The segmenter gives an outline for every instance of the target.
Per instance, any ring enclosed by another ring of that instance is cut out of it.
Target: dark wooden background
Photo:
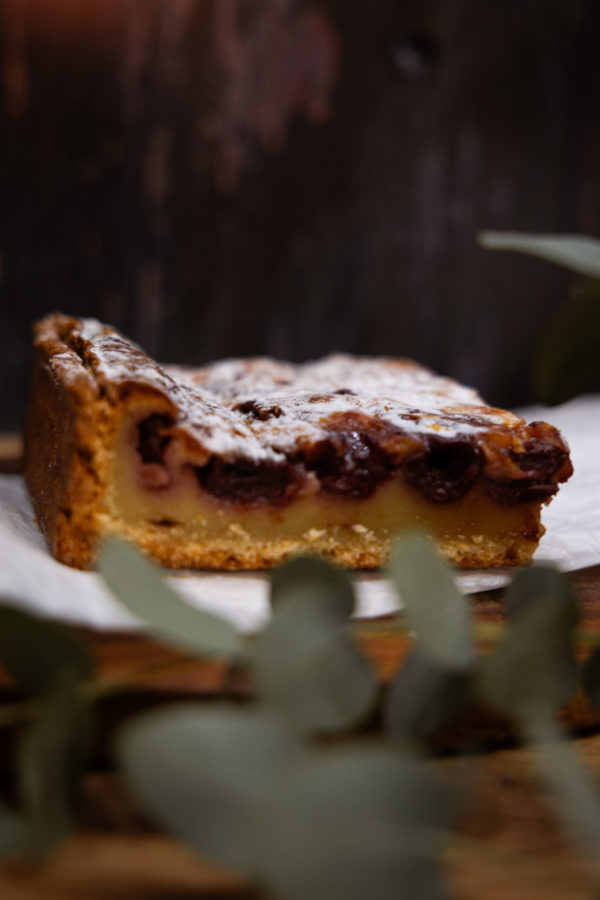
[[[530,400],[529,363],[540,329],[565,298],[568,279],[561,270],[522,257],[485,253],[474,242],[479,228],[600,233],[600,2],[593,0],[179,0],[0,0],[0,428],[17,428],[24,407],[30,361],[30,322],[53,308],[111,321],[164,360],[198,362],[227,355],[266,354],[300,360],[333,350],[408,355],[476,386],[494,403],[510,405]]]

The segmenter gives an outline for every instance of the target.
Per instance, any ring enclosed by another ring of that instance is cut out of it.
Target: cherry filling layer
[[[481,476],[487,492],[497,503],[512,505],[545,500],[556,492],[558,485],[552,477],[561,468],[568,456],[567,450],[534,437],[525,443],[523,453],[516,454],[511,448],[504,451],[519,474],[502,480],[495,469],[493,478],[486,475],[484,454],[478,446],[467,438],[449,438],[431,437],[423,440],[422,448],[399,460],[378,443],[376,435],[354,428],[346,431],[332,430],[327,437],[297,452],[289,460],[281,462],[256,462],[245,457],[223,458],[213,455],[205,465],[193,467],[196,480],[204,493],[230,505],[246,508],[284,505],[300,494],[317,489],[327,494],[356,499],[367,499],[383,483],[400,472],[406,482],[417,489],[430,501],[441,504],[459,500]],[[137,452],[142,463],[142,482],[147,489],[166,489],[173,483],[174,474],[168,470],[167,450],[174,437],[174,420],[166,414],[152,414],[139,423],[137,433]]]
[[[297,494],[301,481],[293,466],[287,463],[278,464],[268,463],[256,463],[250,460],[241,458],[227,461],[214,457],[204,466],[195,468],[196,479],[205,492],[221,500],[245,507],[256,507],[270,505],[280,505],[290,500]]]
[[[138,432],[137,451],[143,463],[163,463],[165,450],[171,439],[170,431],[173,425],[173,419],[167,414],[153,414],[140,422],[138,426]]]
[[[315,473],[319,480],[321,489],[329,493],[362,499],[371,496],[379,484],[390,478],[396,468],[391,455],[382,449],[371,436],[356,430],[345,432],[337,432],[328,439],[320,441],[301,455],[301,461],[305,468]]]
[[[403,474],[408,483],[420,489],[430,500],[441,503],[455,501],[464,495],[478,477],[483,466],[483,455],[480,449],[466,440],[453,440],[431,439],[426,447],[420,452],[412,454],[403,464]]]

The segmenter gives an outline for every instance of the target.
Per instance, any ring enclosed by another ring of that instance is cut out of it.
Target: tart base
[[[354,568],[376,568],[386,563],[393,541],[403,530],[422,529],[432,536],[440,553],[451,563],[462,568],[474,568],[523,565],[530,562],[544,529],[540,522],[539,509],[498,510],[490,500],[474,491],[451,510],[435,511],[401,484],[391,483],[379,488],[376,495],[361,503],[309,500],[297,502],[283,512],[261,513],[238,513],[225,510],[212,511],[208,505],[201,505],[196,514],[184,523],[174,518],[172,508],[167,515],[144,519],[114,515],[103,518],[103,531],[126,537],[144,549],[165,566],[222,569],[255,569],[268,568],[301,554],[319,555],[343,566]],[[494,518],[484,531],[481,525],[486,513]]]

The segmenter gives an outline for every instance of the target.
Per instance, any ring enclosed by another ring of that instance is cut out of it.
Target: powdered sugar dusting
[[[283,459],[282,455],[269,447],[263,446],[249,428],[243,418],[229,409],[214,395],[189,381],[175,377],[177,372],[169,373],[168,368],[161,366],[149,357],[135,344],[93,318],[81,321],[81,327],[73,331],[73,338],[82,337],[85,343],[85,361],[97,377],[109,383],[118,384],[129,382],[145,385],[167,396],[172,402],[177,411],[177,425],[200,443],[208,452],[233,455],[240,454],[257,461]]]
[[[296,365],[264,359],[222,361],[200,369],[187,370],[180,367],[164,367],[181,383],[187,383],[215,396],[230,409],[257,405],[259,411],[275,410],[277,414],[256,417],[249,425],[262,441],[285,451],[291,451],[301,439],[318,439],[324,436],[332,416],[354,412],[384,422],[393,428],[415,435],[433,433],[449,438],[481,432],[492,426],[516,426],[523,421],[509,412],[488,407],[475,391],[447,378],[436,376],[427,369],[405,360],[377,359],[335,354],[320,360]]]
[[[493,427],[516,427],[524,422],[513,414],[486,406],[475,391],[406,360],[376,359],[337,354],[312,362],[293,364],[262,358],[243,360],[226,360],[196,369],[157,364],[122,335],[94,320],[83,320],[72,334],[85,342],[85,359],[97,377],[113,383],[132,382],[149,386],[168,396],[177,410],[177,425],[195,438],[209,452],[249,458],[255,461],[280,460],[303,442],[324,439],[337,415],[358,414],[395,431],[425,438],[432,434],[443,437],[471,436]]]

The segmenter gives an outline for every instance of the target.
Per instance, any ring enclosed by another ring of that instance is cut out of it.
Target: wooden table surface
[[[564,830],[535,772],[534,749],[513,747],[503,722],[466,722],[462,725],[486,741],[486,750],[471,757],[469,767],[472,777],[461,818],[444,855],[450,897],[459,900],[499,900],[521,898],[532,900],[572,900],[595,897],[600,879],[600,866],[584,856]],[[200,859],[151,826],[136,805],[117,773],[106,767],[106,758],[98,753],[98,768],[85,777],[83,806],[79,828],[45,864],[33,868],[16,859],[0,864],[0,897],[4,900],[121,900],[149,900],[187,898],[259,898],[253,887],[238,875]],[[217,663],[182,662],[175,652],[139,635],[83,631],[95,654],[99,671],[103,676],[130,679],[131,689],[103,709],[104,738],[130,712],[180,697],[214,697],[224,690],[225,668]],[[407,637],[386,619],[358,624],[357,639],[383,681],[391,676],[407,648]],[[600,787],[600,716],[579,696],[562,714],[563,723],[571,730],[573,748],[580,755]],[[600,565],[572,574],[580,600],[582,623],[600,633]],[[494,592],[473,597],[474,617],[481,622],[502,620],[502,593]],[[18,444],[14,437],[0,436],[0,470],[14,470]],[[463,764],[461,756],[443,755],[434,764],[447,769]],[[229,692],[245,692],[248,686],[241,682],[226,687]],[[6,677],[0,679],[0,689],[8,696],[11,688]],[[4,762],[4,785],[10,789],[11,772]]]

